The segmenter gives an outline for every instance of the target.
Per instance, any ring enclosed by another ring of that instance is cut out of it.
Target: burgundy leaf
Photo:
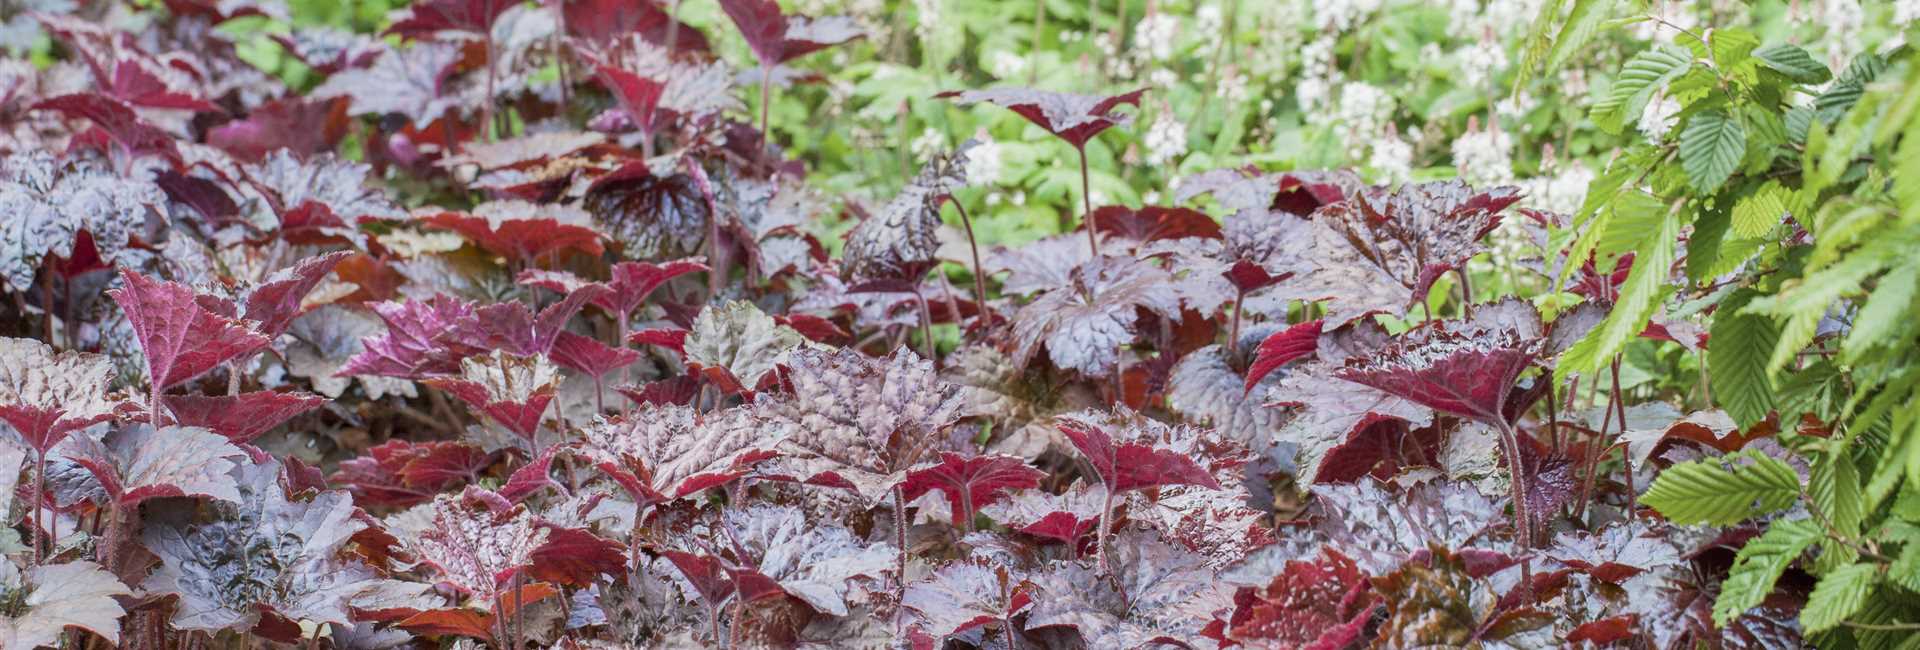
[[[1094,528],[1101,516],[1106,493],[1104,486],[1079,484],[1062,494],[1056,495],[1037,490],[1028,490],[1016,493],[1007,499],[983,507],[982,512],[996,521],[1018,532],[1074,545],[1082,538],[1094,532]]]
[[[203,429],[172,426],[156,429],[143,423],[114,428],[101,439],[86,435],[70,436],[56,451],[89,471],[118,506],[131,507],[151,498],[188,496],[205,497],[236,503],[242,498],[228,473],[246,453],[223,437]]]
[[[667,379],[649,382],[636,386],[629,385],[616,388],[618,392],[636,404],[662,406],[672,405],[687,406],[698,395],[701,385],[698,379],[686,376],[680,376]]]
[[[1105,206],[1095,210],[1089,223],[1094,223],[1101,234],[1141,243],[1165,239],[1193,238],[1220,239],[1222,235],[1220,224],[1204,213],[1188,208],[1147,206],[1137,210],[1123,206]]]
[[[0,338],[0,419],[13,427],[35,451],[46,452],[72,432],[111,418],[117,402],[107,393],[115,371],[111,360],[102,355],[71,351],[55,353],[52,347],[33,339]]]
[[[1261,343],[1254,359],[1247,372],[1245,390],[1250,393],[1267,375],[1280,367],[1315,351],[1325,321],[1315,320],[1293,325],[1270,336]]]
[[[596,286],[588,286],[569,294],[561,300],[541,310],[536,315],[523,303],[516,301],[503,302],[478,308],[461,326],[478,334],[485,347],[518,355],[535,355],[549,352],[568,321],[588,302],[606,293],[606,289]]]
[[[318,408],[328,400],[317,395],[291,392],[259,391],[228,396],[167,395],[163,399],[174,420],[181,425],[208,429],[236,443],[245,443],[299,414]]]
[[[763,68],[770,69],[780,64],[816,51],[862,37],[862,33],[852,19],[838,16],[818,18],[783,15],[777,0],[720,0],[721,7],[744,36]]]
[[[347,117],[347,102],[337,99],[313,101],[296,98],[288,98],[265,103],[253,108],[244,119],[228,122],[212,129],[207,134],[208,144],[218,147],[244,161],[257,162],[276,150],[285,149],[297,156],[306,157],[332,151],[346,135],[350,123]]]
[[[478,336],[460,336],[456,326],[473,318],[476,307],[471,303],[444,295],[437,295],[426,301],[388,302],[375,305],[374,310],[386,325],[386,334],[365,341],[365,350],[354,356],[335,374],[339,376],[370,375],[413,379],[459,372],[461,359],[482,351],[483,338]]]
[[[673,32],[673,45],[676,51],[704,52],[710,49],[706,36],[697,29],[684,23],[675,24],[671,15],[652,0],[566,0],[562,5],[566,29],[569,34],[595,43],[606,44],[628,34],[638,34],[649,42],[663,47],[667,45],[669,32]]]
[[[689,273],[708,271],[704,258],[691,258],[660,263],[642,262],[621,262],[613,265],[610,278],[605,284],[609,292],[592,300],[594,304],[617,316],[632,313],[658,288],[675,278]]]
[[[1128,258],[1104,256],[1072,270],[1069,285],[1047,293],[1022,308],[1013,319],[1013,335],[1018,345],[1014,356],[1023,366],[1043,345],[1055,365],[1096,377],[1109,375],[1119,362],[1120,347],[1133,341],[1140,309],[1168,318],[1176,318],[1180,312],[1179,298],[1166,272],[1147,262]]]
[[[627,545],[597,535],[584,528],[567,527],[549,524],[545,528],[548,538],[531,556],[533,562],[528,573],[536,579],[557,585],[577,587],[588,587],[598,582],[601,576],[620,576],[625,574],[628,555]]]
[[[1370,355],[1347,360],[1334,376],[1411,400],[1438,411],[1474,419],[1497,427],[1506,424],[1508,397],[1519,376],[1536,358],[1541,344],[1537,314],[1528,327],[1527,323],[1485,323],[1489,315],[1507,311],[1489,305],[1475,322],[1448,322],[1415,329]]]
[[[1228,639],[1253,647],[1286,647],[1317,650],[1339,650],[1359,641],[1373,613],[1379,606],[1378,597],[1372,593],[1367,578],[1353,561],[1333,548],[1325,548],[1316,559],[1289,561],[1268,586],[1258,589],[1242,589],[1237,596]]]
[[[365,456],[344,460],[330,481],[346,486],[359,499],[373,504],[406,507],[430,500],[436,494],[465,481],[472,481],[494,462],[494,455],[470,443],[455,441],[432,441],[416,443],[401,439],[393,439],[369,449]]]
[[[1063,562],[1034,578],[1034,604],[1025,623],[1029,629],[1062,626],[1075,628],[1087,647],[1135,650],[1169,644],[1182,645],[1201,637],[1201,631],[1215,612],[1232,607],[1232,589],[1217,581],[1198,556],[1145,532],[1127,531],[1115,539],[1111,579],[1082,562]]]
[[[555,455],[564,447],[554,446],[548,448],[530,461],[513,472],[497,492],[500,497],[510,503],[519,503],[542,490],[552,488],[563,494],[567,492],[566,488],[551,477],[551,471]],[[543,580],[554,581],[550,578],[542,577]]]
[[[121,307],[132,325],[144,355],[155,393],[195,378],[227,362],[255,352],[267,346],[269,339],[255,332],[241,321],[209,312],[196,300],[199,296],[190,288],[176,283],[153,280],[133,271],[122,270],[123,287],[108,292]]]
[[[1172,450],[1157,448],[1148,444],[1127,441],[1117,442],[1102,428],[1088,419],[1060,418],[1059,428],[1079,451],[1093,464],[1095,470],[1111,492],[1116,493],[1169,485],[1197,485],[1221,490],[1218,481],[1193,459]]]
[[[1123,104],[1138,106],[1145,89],[1111,96],[1092,96],[1061,93],[1025,88],[1001,88],[986,90],[951,91],[936,96],[968,104],[984,101],[1011,110],[1077,148],[1083,148],[1088,141],[1110,127],[1127,123],[1132,116],[1113,113],[1114,109]]]
[[[513,0],[429,0],[411,5],[403,16],[395,20],[385,33],[402,35],[411,38],[429,37],[444,31],[464,32],[474,34],[484,34],[490,31],[495,21],[508,10],[523,3]]]
[[[459,591],[486,602],[509,590],[515,576],[533,565],[533,554],[548,540],[548,530],[536,524],[530,512],[518,507],[499,512],[470,504],[460,497],[443,494],[435,498],[429,510],[432,525],[401,540],[405,547],[439,574],[442,580]]]
[[[133,110],[121,101],[101,94],[85,93],[60,96],[41,101],[33,105],[33,110],[53,110],[71,118],[88,119],[116,143],[134,153],[159,153],[173,159],[179,158],[173,138],[163,130],[139,118]]]
[[[653,134],[655,110],[666,87],[663,83],[609,65],[600,65],[595,67],[595,79],[612,92],[620,108],[643,134]]]
[[[741,406],[702,416],[686,406],[644,404],[626,417],[594,424],[585,428],[578,446],[581,455],[643,503],[676,499],[732,482],[775,455],[772,448],[788,429],[767,417],[758,406]]]
[[[556,336],[549,354],[553,361],[560,366],[583,373],[592,377],[599,378],[635,362],[641,357],[638,351],[607,346],[594,338],[563,331]]]
[[[462,373],[460,377],[431,379],[426,382],[452,394],[522,438],[531,441],[535,440],[542,417],[554,397],[558,379],[554,367],[542,357],[519,356],[497,351],[488,355],[465,358],[461,363]]]
[[[929,363],[903,347],[884,359],[875,359],[853,350],[796,350],[789,358],[788,382],[792,386],[794,399],[772,403],[779,419],[794,427],[777,448],[783,454],[768,471],[808,483],[854,490],[862,500],[873,503],[904,482],[941,439],[941,435],[965,415],[960,387],[942,380]]]
[[[270,339],[276,338],[285,331],[295,318],[301,314],[302,301],[339,263],[351,254],[346,250],[304,259],[297,264],[274,273],[249,293],[245,302],[244,318],[257,322],[256,330]]]
[[[951,452],[942,452],[940,463],[909,472],[901,488],[905,500],[912,501],[932,490],[940,490],[949,502],[954,526],[961,526],[963,521],[970,521],[980,509],[999,500],[1005,491],[1035,488],[1047,474],[1030,466],[1021,458],[1010,456],[965,456]]]
[[[631,332],[627,337],[628,342],[637,345],[654,345],[667,348],[684,355],[686,342],[690,332],[686,330],[667,328],[655,328]]]
[[[471,213],[441,212],[418,218],[423,225],[454,231],[488,251],[517,262],[531,262],[552,253],[574,249],[590,255],[599,255],[603,250],[600,234],[591,227],[589,217],[577,208],[554,205],[538,205],[522,201],[484,203]]]

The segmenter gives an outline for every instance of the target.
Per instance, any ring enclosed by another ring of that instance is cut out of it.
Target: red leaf
[[[564,586],[585,587],[595,584],[602,575],[620,576],[625,574],[628,557],[627,547],[620,542],[595,535],[586,529],[547,525],[547,542],[532,553],[533,565],[529,572],[532,578]]]
[[[901,487],[906,501],[912,501],[932,490],[940,490],[949,502],[955,527],[971,519],[980,509],[1000,499],[1004,491],[1035,488],[1046,474],[1014,456],[964,456],[951,452],[942,452],[940,464],[910,472]]]
[[[782,63],[828,47],[863,37],[852,19],[837,16],[814,19],[803,16],[783,16],[777,0],[719,0],[720,5],[745,38],[764,69],[770,69]]]
[[[552,488],[561,493],[566,493],[566,488],[553,479],[550,474],[554,457],[563,447],[556,445],[548,448],[530,462],[516,470],[509,476],[507,482],[498,490],[498,495],[510,503],[519,503],[543,489]]]
[[[1175,239],[1191,237],[1218,239],[1222,237],[1220,224],[1204,213],[1189,208],[1148,206],[1136,210],[1123,206],[1105,206],[1095,210],[1091,221],[1101,234],[1115,236],[1142,243],[1164,239]]]
[[[618,104],[642,134],[652,134],[655,111],[665,87],[663,83],[609,65],[598,65],[595,72],[596,80],[612,92]]]
[[[199,296],[190,288],[176,283],[153,280],[133,271],[122,270],[123,287],[108,292],[124,311],[140,343],[156,392],[195,378],[231,360],[245,356],[266,347],[269,340],[247,327],[243,322],[209,313],[197,300]]]
[[[1319,650],[1335,650],[1348,647],[1359,640],[1378,605],[1378,597],[1372,593],[1367,578],[1353,561],[1328,546],[1312,561],[1292,560],[1265,588],[1243,589],[1236,596],[1236,605],[1228,635],[1229,639],[1258,647],[1283,647]]]
[[[425,301],[388,302],[375,305],[374,310],[388,328],[385,334],[365,341],[364,350],[350,359],[336,376],[367,375],[412,378],[459,372],[459,360],[481,351],[479,337],[462,335],[456,325],[473,318],[474,304],[442,294]]]
[[[1116,444],[1109,434],[1098,426],[1062,417],[1058,426],[1071,442],[1091,463],[1109,490],[1115,493],[1168,485],[1196,485],[1218,490],[1221,486],[1214,477],[1192,459],[1173,451],[1137,443]]]
[[[224,436],[234,443],[248,442],[293,417],[319,407],[327,401],[323,396],[292,392],[259,391],[230,396],[167,395],[162,398],[175,421],[184,426],[202,427]]]
[[[394,439],[368,449],[367,455],[343,461],[331,479],[334,483],[344,485],[363,503],[404,507],[430,500],[434,495],[462,482],[473,480],[494,462],[494,455],[473,444],[456,441],[432,441],[415,443],[402,439]]]
[[[632,332],[627,335],[629,342],[638,345],[654,345],[665,347],[683,355],[685,354],[685,342],[689,334],[689,330],[664,328],[656,328]]]
[[[710,270],[702,258],[689,258],[656,264],[649,262],[621,262],[612,267],[610,280],[605,283],[610,292],[595,298],[592,303],[615,315],[629,314],[636,309],[658,288],[674,278],[690,273]]]
[[[480,336],[486,348],[504,351],[521,356],[544,354],[550,351],[568,321],[589,301],[606,293],[606,289],[596,286],[588,286],[569,294],[560,301],[543,309],[536,315],[523,302],[511,301],[481,307],[469,318],[463,319],[463,325]]]
[[[332,272],[333,268],[352,253],[346,250],[304,259],[294,266],[280,270],[269,277],[249,294],[245,301],[244,317],[257,322],[256,329],[270,339],[279,337],[301,312],[301,305],[306,295]]]
[[[615,390],[637,405],[654,405],[658,406],[671,405],[688,405],[697,394],[701,386],[699,380],[693,377],[684,375],[651,382],[638,386],[621,386]]]
[[[640,353],[635,350],[610,347],[591,337],[561,331],[555,339],[549,355],[556,364],[585,374],[595,378],[600,378],[614,371],[631,364],[639,359]]]
[[[1439,323],[1405,333],[1382,349],[1347,360],[1334,376],[1395,395],[1439,411],[1499,426],[1506,422],[1509,397],[1519,376],[1533,361],[1540,346],[1536,313],[1531,328],[1481,323]],[[1482,315],[1489,316],[1499,308],[1490,304],[1479,309]]]
[[[428,0],[410,5],[405,16],[401,18],[386,30],[385,34],[396,34],[411,38],[429,37],[438,32],[449,31],[484,34],[490,31],[495,21],[508,10],[523,3],[514,0]]]
[[[535,582],[523,585],[498,596],[490,611],[461,607],[420,612],[397,622],[395,626],[418,634],[432,636],[462,636],[495,642],[492,633],[495,628],[493,610],[509,618],[520,609],[560,593],[555,587],[544,582]]]
[[[179,156],[172,137],[163,130],[140,119],[132,109],[117,99],[94,93],[85,93],[59,96],[33,104],[32,110],[53,110],[71,118],[83,118],[91,121],[103,132],[115,142],[135,153],[159,153],[177,161]]]
[[[590,255],[599,255],[603,252],[602,236],[578,217],[561,219],[578,209],[514,201],[483,204],[472,213],[441,212],[420,218],[419,222],[427,226],[454,231],[491,253],[522,263],[531,262],[548,254],[566,250],[577,250]]]
[[[1572,629],[1566,636],[1566,641],[1573,643],[1589,643],[1595,646],[1606,646],[1628,640],[1634,636],[1634,624],[1637,618],[1636,614],[1626,614],[1618,616],[1606,618],[1582,624]]]
[[[697,29],[684,23],[674,25],[672,16],[655,4],[655,0],[568,0],[562,4],[566,30],[569,34],[597,44],[606,44],[628,34],[638,34],[648,42],[666,47],[669,31],[673,31],[673,45],[676,52],[705,52],[710,48],[706,36]]]
[[[262,104],[252,109],[246,118],[229,122],[208,131],[207,142],[244,161],[257,162],[273,151],[287,149],[299,156],[309,156],[331,151],[346,135],[348,126],[347,103],[336,98],[328,100],[308,100],[297,98],[287,98]]]
[[[1024,88],[1003,88],[984,90],[952,91],[935,95],[941,98],[952,98],[963,104],[985,101],[1013,111],[1056,136],[1079,148],[1106,129],[1129,121],[1131,116],[1114,114],[1113,110],[1123,104],[1138,106],[1144,89],[1111,96],[1091,96],[1060,93]]]
[[[1321,319],[1293,325],[1268,337],[1259,347],[1254,360],[1248,370],[1245,383],[1245,391],[1249,393],[1256,385],[1277,368],[1313,352],[1316,348],[1324,323]]]
[[[717,558],[670,549],[662,551],[662,555],[673,564],[704,601],[711,606],[718,606],[736,590],[731,576],[722,567],[722,563]]]

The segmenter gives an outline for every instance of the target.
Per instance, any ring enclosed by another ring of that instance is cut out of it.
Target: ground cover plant
[[[1920,3],[1573,0],[1036,0],[431,0],[406,3],[29,0],[0,11],[0,648],[1757,648],[1920,647],[1920,363],[1920,71],[1905,40]]]

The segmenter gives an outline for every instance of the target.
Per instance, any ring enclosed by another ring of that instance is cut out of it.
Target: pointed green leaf
[[[1722,457],[1676,464],[1661,472],[1640,502],[1654,508],[1675,523],[1684,525],[1702,523],[1726,525],[1789,507],[1800,494],[1800,481],[1795,471],[1783,462],[1756,452],[1740,452]]]
[[[1807,84],[1821,84],[1831,79],[1832,75],[1827,66],[1815,60],[1806,50],[1788,43],[1779,43],[1757,49],[1751,53],[1766,67],[1780,73],[1795,82]]]
[[[1690,118],[1680,140],[1680,158],[1691,187],[1698,193],[1709,194],[1716,192],[1739,166],[1746,151],[1746,135],[1744,127],[1738,119],[1718,111],[1695,114]]]
[[[1710,330],[1710,344],[1707,349],[1708,373],[1713,399],[1744,429],[1766,418],[1773,407],[1773,386],[1767,368],[1767,362],[1779,338],[1779,332],[1772,319],[1762,315],[1746,314],[1739,312],[1756,294],[1750,290],[1742,290],[1726,299],[1715,315]]]
[[[1809,518],[1789,521],[1774,521],[1763,535],[1748,542],[1741,548],[1713,606],[1713,618],[1716,624],[1724,626],[1763,601],[1781,575],[1810,545],[1824,537],[1823,532],[1817,523]]]
[[[1822,577],[1816,585],[1801,614],[1800,620],[1807,633],[1820,632],[1837,626],[1862,607],[1879,582],[1881,577],[1880,568],[1874,564],[1863,563],[1844,566]]]

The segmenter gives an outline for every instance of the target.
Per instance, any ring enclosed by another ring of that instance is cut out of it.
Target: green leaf
[[[1815,60],[1806,50],[1788,43],[1779,43],[1756,49],[1752,54],[1766,67],[1780,73],[1795,82],[1807,84],[1822,84],[1833,78],[1827,66]]]
[[[1756,296],[1755,292],[1744,289],[1727,298],[1714,316],[1707,353],[1711,391],[1714,399],[1743,430],[1765,419],[1773,407],[1773,385],[1766,367],[1779,336],[1778,328],[1768,316],[1740,313],[1741,308]]]
[[[1843,443],[1821,455],[1810,474],[1808,489],[1812,501],[1828,519],[1833,531],[1840,536],[1851,538],[1859,535],[1864,515],[1862,511],[1863,499],[1857,468]],[[1850,563],[1857,559],[1857,552],[1852,547],[1830,539],[1824,543],[1817,567],[1828,571],[1839,565]]]
[[[1691,67],[1694,59],[1689,52],[1676,47],[1662,46],[1641,52],[1629,60],[1604,97],[1594,103],[1591,114],[1596,125],[1603,130],[1615,134],[1621,133],[1628,120],[1637,119],[1653,95],[1663,85],[1678,77]]]
[[[1700,194],[1711,194],[1718,190],[1739,166],[1746,151],[1746,135],[1744,127],[1738,119],[1717,110],[1693,115],[1681,135],[1679,151],[1682,165],[1692,188]]]
[[[1776,521],[1770,524],[1764,534],[1746,543],[1738,553],[1713,607],[1713,619],[1717,625],[1725,626],[1748,610],[1762,603],[1784,571],[1812,544],[1824,537],[1821,527],[1810,518],[1788,521]]]
[[[1920,293],[1920,260],[1892,268],[1880,278],[1874,290],[1864,302],[1842,344],[1843,358],[1849,361],[1860,361],[1868,351],[1880,346],[1899,347],[1911,340],[1916,330],[1913,318],[1916,295]]]
[[[1668,210],[1664,217],[1647,229],[1647,235],[1636,249],[1635,259],[1621,288],[1620,296],[1608,317],[1562,355],[1555,371],[1557,379],[1564,379],[1569,373],[1594,371],[1603,366],[1623,349],[1625,345],[1642,331],[1655,310],[1674,289],[1669,283],[1680,223],[1676,210]]]
[[[1554,40],[1547,58],[1546,72],[1557,70],[1592,39],[1612,12],[1614,0],[1576,0],[1573,9]]]
[[[1732,210],[1732,230],[1736,235],[1746,238],[1755,238],[1766,234],[1779,224],[1787,211],[1786,198],[1788,191],[1776,181],[1768,181],[1760,189],[1736,202]]]
[[[1848,565],[1835,570],[1822,577],[1816,585],[1801,613],[1800,621],[1807,633],[1820,632],[1837,626],[1848,617],[1861,609],[1880,581],[1880,569],[1876,564],[1863,563]]]
[[[1786,508],[1796,500],[1800,492],[1799,478],[1793,469],[1781,461],[1757,452],[1746,451],[1715,458],[1676,464],[1661,472],[1641,499],[1642,503],[1655,509],[1675,523],[1685,525],[1704,523],[1726,525]]]

